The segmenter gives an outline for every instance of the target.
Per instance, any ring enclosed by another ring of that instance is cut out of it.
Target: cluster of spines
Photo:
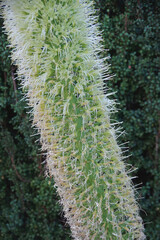
[[[5,27],[11,43],[13,60],[18,66],[18,74],[22,80],[22,85],[27,91],[26,97],[33,110],[33,119],[34,125],[41,134],[42,150],[47,150],[47,163],[50,175],[54,177],[64,210],[72,231],[73,237],[78,240],[103,239],[140,240],[144,239],[142,220],[139,216],[139,211],[130,179],[126,173],[121,150],[117,144],[115,128],[110,124],[110,114],[114,106],[114,101],[110,100],[103,92],[103,79],[108,77],[108,66],[104,65],[104,60],[99,57],[99,53],[103,50],[101,43],[101,35],[98,30],[92,1],[84,0],[4,0],[2,4]]]

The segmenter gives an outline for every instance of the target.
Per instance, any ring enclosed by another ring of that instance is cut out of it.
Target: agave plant
[[[100,54],[103,50],[101,33],[99,32],[92,1],[88,0],[2,0],[1,4],[5,27],[12,50],[12,59],[18,67],[18,74],[24,89],[27,90],[26,98],[32,108],[33,124],[38,130],[41,136],[42,150],[47,151],[47,163],[49,174],[54,177],[56,187],[61,199],[65,214],[71,229],[73,238],[79,240],[94,240],[98,239],[113,240],[117,239],[132,240],[145,239],[142,220],[139,214],[139,208],[136,201],[131,179],[127,174],[123,160],[124,156],[121,149],[118,145],[116,129],[110,118],[110,114],[114,111],[115,105],[114,101],[108,98],[110,93],[104,94],[104,85],[103,81],[109,78],[108,67]]]

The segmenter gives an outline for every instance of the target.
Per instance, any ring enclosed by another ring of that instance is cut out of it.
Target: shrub
[[[109,81],[108,86],[117,92],[114,96],[118,99],[120,111],[117,114],[117,121],[123,121],[123,126],[127,134],[123,137],[123,141],[129,141],[129,147],[131,156],[129,160],[132,165],[138,168],[137,172],[138,178],[134,180],[135,184],[142,183],[142,187],[139,192],[141,198],[140,202],[142,209],[141,214],[145,223],[146,234],[149,239],[155,240],[160,239],[160,176],[159,137],[160,127],[159,121],[160,117],[159,111],[160,107],[160,90],[159,55],[160,47],[158,35],[160,26],[159,24],[160,14],[159,10],[160,6],[160,1],[118,1],[120,0],[111,1],[97,0],[95,4],[97,9],[99,9],[99,15],[102,26],[105,48],[109,49],[111,69],[111,73],[116,75],[113,81]]]

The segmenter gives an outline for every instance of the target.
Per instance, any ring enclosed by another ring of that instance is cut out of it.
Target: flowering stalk
[[[139,209],[136,202],[130,177],[126,173],[121,150],[116,141],[115,127],[110,122],[110,114],[114,109],[114,104],[103,91],[103,80],[108,78],[108,66],[104,65],[104,60],[98,56],[103,50],[101,43],[101,34],[99,33],[92,1],[84,0],[1,0],[6,31],[11,44],[13,61],[18,65],[18,74],[22,82],[23,87],[28,90],[26,96],[32,109],[34,126],[39,130],[41,136],[42,150],[47,150],[47,163],[49,174],[53,176],[64,208],[65,215],[70,225],[73,237],[78,240],[94,240],[103,239],[111,240],[124,239],[129,240],[144,239],[142,220],[139,215]]]

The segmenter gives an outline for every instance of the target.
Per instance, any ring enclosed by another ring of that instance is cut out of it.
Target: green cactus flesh
[[[131,240],[144,239],[143,226],[131,181],[125,169],[122,152],[116,141],[116,131],[110,120],[110,115],[114,108],[114,101],[110,100],[103,90],[103,80],[108,78],[108,67],[104,63],[104,59],[99,57],[103,49],[101,42],[101,35],[98,28],[92,1],[86,0],[6,0],[1,3],[3,16],[5,21],[5,27],[12,49],[12,58],[18,67],[18,74],[22,82],[23,87],[27,92],[26,97],[32,109],[33,123],[41,135],[42,150],[47,152],[47,163],[49,174],[54,177],[56,187],[61,199],[65,214],[71,229],[73,238],[79,240],[87,240],[104,239],[108,240],[121,239]]]

